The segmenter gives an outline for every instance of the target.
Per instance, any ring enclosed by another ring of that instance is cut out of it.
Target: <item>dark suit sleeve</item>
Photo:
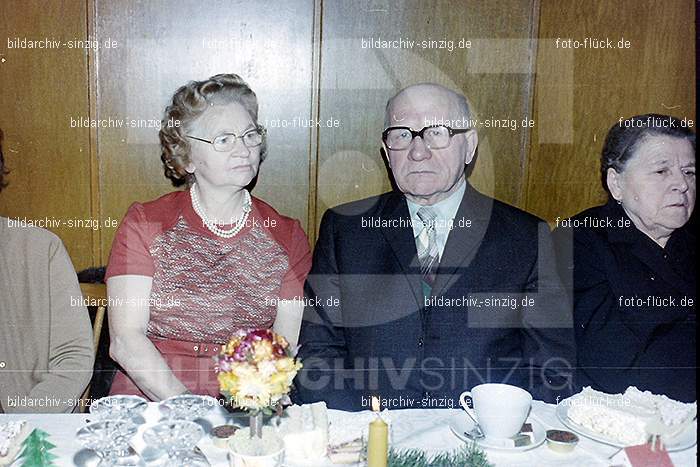
[[[523,351],[533,376],[531,389],[535,398],[553,403],[559,395],[560,399],[570,396],[573,391],[573,373],[576,363],[572,310],[571,304],[557,272],[557,266],[549,227],[544,223],[540,223],[538,230],[538,255],[529,275],[525,292],[535,300],[533,306],[522,308],[523,338]]]
[[[312,268],[305,284],[305,295],[306,303],[300,335],[300,349],[298,355],[304,365],[297,377],[295,385],[295,397],[299,403],[308,403],[324,400],[330,408],[348,409],[359,404],[354,403],[352,389],[347,387],[344,368],[347,351],[343,326],[340,278],[336,256],[336,242],[334,214],[327,210],[322,219],[319,237],[314,251]]]

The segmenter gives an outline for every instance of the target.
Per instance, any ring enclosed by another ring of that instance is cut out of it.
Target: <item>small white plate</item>
[[[467,443],[475,442],[482,448],[506,452],[521,452],[530,450],[539,446],[545,441],[546,435],[545,430],[541,424],[531,418],[525,422],[532,425],[534,436],[534,443],[525,446],[515,447],[505,447],[486,438],[479,440],[474,440],[463,434],[472,430],[474,426],[474,422],[469,418],[467,414],[460,412],[451,418],[449,422],[449,427],[456,436]]]
[[[560,421],[570,429],[578,434],[602,443],[621,448],[628,446],[612,439],[605,435],[593,431],[572,421],[568,416],[568,410],[571,405],[569,399],[565,399],[558,404],[556,408],[556,414]],[[670,439],[664,441],[664,446],[668,452],[681,451],[689,448],[697,443],[697,421],[695,421],[682,432]]]

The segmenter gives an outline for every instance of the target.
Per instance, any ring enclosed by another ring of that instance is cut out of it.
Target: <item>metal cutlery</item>
[[[658,415],[647,423],[645,428],[647,433],[650,437],[651,447],[651,451],[654,452],[657,448],[657,444],[659,449],[663,448],[664,443],[683,433],[687,427],[695,421],[697,417],[696,408],[685,421],[674,426],[668,426],[663,421],[659,413]]]
[[[469,411],[463,409],[467,414],[472,421],[473,421],[474,425],[470,433],[473,433],[473,435],[467,435],[467,432],[465,432],[465,435],[476,439],[481,439],[485,437],[485,435],[479,424],[475,418],[473,417]]]
[[[482,440],[485,436],[482,432],[478,432],[473,429],[469,432],[465,431],[464,433],[463,431],[464,436],[474,441]]]
[[[197,445],[195,445],[194,450],[195,453],[203,458],[209,464],[207,465],[212,465],[208,458],[206,456],[202,451]]]

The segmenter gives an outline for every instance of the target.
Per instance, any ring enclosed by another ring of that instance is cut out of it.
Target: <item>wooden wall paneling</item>
[[[599,178],[599,158],[606,132],[619,118],[652,112],[674,115],[681,118],[695,119],[695,18],[693,2],[685,1],[626,0],[613,2],[581,2],[574,0],[542,0],[534,111],[541,119],[532,134],[528,159],[528,184],[524,187],[525,209],[551,221],[559,216],[567,217],[606,200]],[[556,38],[584,41],[586,37],[601,39],[609,38],[616,46],[620,38],[629,41],[631,47],[607,49],[556,48]]]
[[[310,121],[312,114],[312,62],[314,1],[283,1],[269,0],[254,2],[224,0],[171,2],[162,0],[144,2],[135,0],[119,2],[96,0],[96,32],[99,39],[116,41],[116,48],[99,50],[98,104],[97,115],[100,119],[160,119],[172,93],[186,81],[204,79],[216,73],[234,72],[246,79],[258,96],[260,104],[260,121],[269,128],[269,155],[262,165],[254,194],[266,200],[281,213],[300,219],[304,226],[308,221]],[[121,219],[131,202],[153,199],[174,189],[163,175],[156,129],[130,128],[102,128],[98,133],[99,146],[102,216]],[[114,230],[105,232],[103,240],[103,263],[107,262]]]
[[[254,192],[285,214],[302,219],[314,241],[314,228],[327,207],[389,190],[388,178],[379,151],[385,101],[399,88],[419,81],[436,81],[465,92],[481,120],[479,157],[470,181],[481,190],[550,220],[578,212],[605,199],[598,178],[598,158],[605,133],[618,118],[653,111],[692,119],[695,113],[694,4],[683,0],[602,2],[535,0],[484,2],[391,0],[258,2],[252,10],[248,2],[215,0],[203,7],[198,1],[110,2],[103,0],[40,2],[7,1],[0,4],[2,38],[37,40],[47,38],[62,42],[58,49],[21,49],[5,46],[1,53],[0,126],[6,134],[5,149],[12,185],[0,195],[2,215],[56,219],[63,224],[52,229],[64,240],[77,268],[106,263],[115,228],[104,228],[104,220],[119,221],[131,202],[149,200],[174,189],[162,174],[156,128],[71,128],[71,118],[117,122],[126,118],[159,121],[171,93],[184,82],[224,71],[237,72],[249,81],[261,99],[261,120],[270,130],[270,152]],[[452,40],[453,50],[430,48],[379,49],[363,47],[362,40]],[[630,49],[565,49],[554,46],[556,38],[630,40]],[[518,129],[484,128],[484,120],[517,119]],[[99,49],[66,47],[87,39],[99,41]],[[68,226],[68,221],[103,221],[99,228]],[[531,116],[536,121],[531,133],[521,127],[521,119]],[[458,40],[472,40],[471,49],[459,49]]]
[[[317,212],[318,221],[325,209],[341,203],[377,194],[390,189],[387,174],[379,151],[385,103],[398,89],[414,83],[432,81],[463,91],[471,101],[481,120],[522,119],[530,116],[532,70],[534,66],[532,32],[537,20],[536,1],[432,1],[366,0],[358,2],[324,2],[320,105],[321,117]],[[478,129],[481,142],[478,159],[470,180],[478,189],[510,203],[519,204],[520,186],[525,158],[522,129],[487,128],[483,125]],[[368,47],[367,39],[416,41],[414,46],[397,49],[378,49]],[[461,39],[473,41],[470,49],[457,48]],[[332,119],[339,122],[339,128],[329,128],[326,124]],[[416,44],[423,41],[438,41],[434,45],[428,42],[423,49]],[[439,44],[441,40],[452,41],[453,51],[448,50],[449,43]]]
[[[94,264],[92,244],[100,230],[92,230],[95,219],[91,218],[90,163],[89,130],[70,124],[89,115],[88,98],[87,54],[91,44],[87,42],[85,2],[69,0],[48,2],[35,0],[5,0],[0,3],[0,101],[0,127],[5,133],[4,150],[7,167],[13,171],[8,177],[10,184],[0,195],[0,212],[3,216],[50,220],[49,228],[63,240],[77,270]],[[44,48],[16,48],[26,41],[43,41]]]

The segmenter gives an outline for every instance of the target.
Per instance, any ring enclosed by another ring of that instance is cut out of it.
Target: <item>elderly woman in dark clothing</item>
[[[696,376],[695,246],[694,235],[688,224],[696,199],[695,158],[695,135],[674,117],[650,114],[622,120],[611,128],[606,138],[601,159],[602,183],[609,195],[607,204],[589,209],[562,223],[556,234],[563,268],[573,268],[573,291],[578,361],[578,384],[611,393],[624,391],[630,385],[681,400],[692,401],[696,399]],[[563,275],[571,277],[571,271],[563,271]],[[573,231],[573,253],[570,245]]]

